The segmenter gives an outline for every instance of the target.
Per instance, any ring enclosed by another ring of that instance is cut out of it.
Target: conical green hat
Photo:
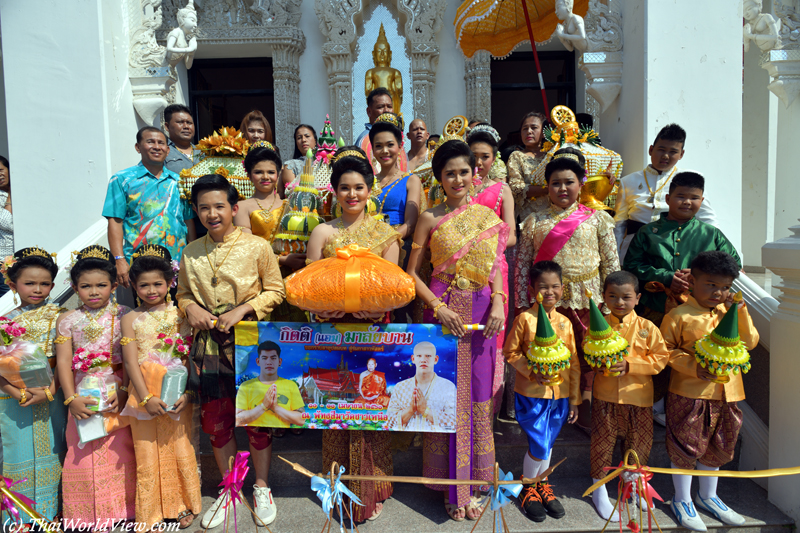
[[[557,338],[554,330],[551,324],[542,304],[542,296],[540,292],[537,296],[538,310],[537,328],[534,341],[538,346],[551,346]]]
[[[711,336],[720,344],[724,346],[729,346],[737,344],[740,340],[738,329],[738,302],[741,301],[741,293],[737,293],[734,298],[734,304],[729,308],[716,328],[712,331]]]
[[[590,324],[587,333],[589,336],[596,340],[600,340],[610,337],[613,331],[595,303],[591,296],[591,292],[587,290],[586,294],[590,302]]]

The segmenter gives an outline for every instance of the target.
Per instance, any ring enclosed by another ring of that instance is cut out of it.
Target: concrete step
[[[395,484],[393,497],[386,501],[382,515],[375,521],[357,525],[360,533],[430,532],[469,533],[475,523],[470,521],[456,522],[449,519],[444,510],[441,494],[418,485]],[[589,498],[581,498],[581,494],[592,483],[588,477],[569,476],[560,477],[553,475],[554,492],[565,506],[566,516],[558,520],[549,518],[539,524],[531,523],[514,502],[503,509],[511,533],[536,531],[542,533],[555,532],[586,533],[602,531],[605,522],[596,514]],[[738,479],[722,479],[719,485],[719,495],[729,506],[742,514],[747,520],[744,526],[734,528],[721,523],[700,512],[710,533],[737,532],[785,533],[795,523],[767,501],[766,492],[750,480]],[[277,519],[269,528],[274,533],[319,533],[326,519],[319,503],[310,486],[275,487],[274,497],[278,510]],[[652,484],[667,503],[656,502],[655,518],[663,532],[680,530],[672,516],[668,504],[673,492],[670,476],[656,475]],[[266,528],[256,528],[248,511],[240,504],[237,510],[237,530],[266,532]],[[492,530],[492,515],[487,512],[475,531],[487,532]],[[204,508],[208,508],[214,499],[206,489],[203,500]],[[244,491],[247,499],[252,505],[252,488],[246,487]],[[208,531],[215,533],[224,531],[224,525]],[[608,489],[613,498],[616,493],[616,484]],[[607,531],[615,531],[619,526],[612,523]],[[198,520],[191,531],[201,531]],[[520,468],[511,470],[520,475]],[[232,521],[228,531],[234,531]],[[652,531],[658,531],[654,522]],[[338,524],[331,530],[336,531]]]
[[[305,485],[305,479],[276,457],[280,456],[300,464],[314,473],[322,470],[322,430],[307,430],[301,435],[293,435],[288,431],[284,437],[273,439],[273,459],[270,471],[270,485],[274,487],[285,487]],[[553,462],[568,458],[558,469],[558,476],[589,476],[590,437],[576,426],[567,425],[562,430],[554,445]],[[495,425],[496,460],[505,471],[519,467],[528,448],[526,435],[515,421],[499,419]],[[397,451],[393,454],[394,474],[404,476],[420,476],[422,471],[422,448],[418,445],[413,445],[404,451]],[[210,445],[205,435],[201,435],[200,458],[204,486],[208,483],[215,486],[221,481]],[[649,466],[669,467],[670,463],[665,447],[665,429],[657,424],[654,429],[654,441],[649,462]],[[245,431],[237,428],[236,433],[239,450],[247,450],[247,437]],[[617,464],[622,460],[619,444],[612,463]],[[738,467],[738,458],[726,468],[734,469]],[[253,476],[252,468],[249,477]]]

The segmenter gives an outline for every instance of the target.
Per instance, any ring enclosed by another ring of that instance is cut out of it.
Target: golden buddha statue
[[[382,87],[386,88],[391,94],[394,111],[398,113],[402,110],[403,89],[402,74],[396,69],[391,67],[392,54],[390,46],[385,34],[383,24],[381,24],[378,38],[374,46],[372,55],[375,67],[370,69],[366,72],[365,83],[365,96],[368,96],[371,91],[377,88]]]

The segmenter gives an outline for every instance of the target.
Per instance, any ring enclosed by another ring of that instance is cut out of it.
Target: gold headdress
[[[73,257],[76,262],[83,259],[93,258],[107,261],[113,263],[113,257],[110,251],[106,248],[96,244],[85,248],[79,252],[73,251],[72,253]]]
[[[144,257],[148,256],[155,257],[171,261],[171,257],[169,251],[165,247],[154,244],[147,244],[138,248],[131,256],[131,262],[140,257]]]
[[[392,113],[383,113],[376,119],[373,125],[380,123],[385,123],[393,125],[403,131],[404,127],[404,122],[402,116],[398,114]]]
[[[576,154],[568,153],[564,153],[560,154],[556,154],[553,158],[554,161],[558,159],[565,158],[573,160],[578,163],[580,164],[580,159]]]
[[[249,150],[253,150],[253,149],[261,147],[266,148],[272,151],[277,153],[275,146],[271,143],[265,140],[260,140],[258,141],[257,141],[251,146]]]
[[[56,257],[55,253],[52,254],[41,248],[37,246],[30,247],[19,250],[14,254],[14,258],[18,260],[31,256],[40,256],[54,261]]]
[[[332,163],[335,163],[341,159],[350,156],[359,158],[366,161],[366,157],[360,152],[356,150],[347,150],[343,152],[334,156],[331,160]]]

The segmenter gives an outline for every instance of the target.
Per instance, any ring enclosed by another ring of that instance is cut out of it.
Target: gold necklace
[[[51,341],[52,326],[54,321],[57,317],[58,306],[52,306],[49,304],[44,304],[38,309],[32,310],[30,318],[26,317],[23,312],[17,320],[26,329],[26,333],[23,335],[23,339],[33,342],[37,342],[37,339],[44,335],[45,339],[43,349],[46,356],[50,358],[49,352]],[[45,322],[47,319],[46,326],[42,326]]]
[[[213,288],[219,285],[219,278],[217,277],[217,273],[223,264],[230,254],[239,238],[242,234],[242,232],[239,228],[239,233],[232,243],[230,248],[225,256],[215,269],[213,264],[212,264],[207,246],[208,238],[208,233],[204,241],[204,245],[207,259],[212,270],[212,276],[210,282]]]
[[[162,333],[166,335],[170,335],[173,331],[174,324],[167,319],[169,313],[170,307],[166,305],[161,318],[156,315],[156,312],[149,309],[147,311],[148,315],[158,322],[156,329],[156,333]]]
[[[91,343],[97,341],[100,337],[104,333],[105,329],[90,312],[89,313],[85,306],[81,309],[87,318],[89,323],[82,329],[83,336]],[[111,313],[110,342],[109,353],[113,353],[114,331],[114,324],[115,318],[118,312],[118,303],[112,304]],[[102,315],[107,306],[97,312],[98,316]]]
[[[663,184],[654,191],[649,184],[649,180],[647,176],[648,172],[648,166],[644,169],[643,173],[646,185],[650,194],[647,203],[652,203],[654,206],[655,195],[659,192],[669,183],[671,178],[677,169],[678,168],[674,166],[672,170]],[[658,176],[656,180],[656,186],[658,181]]]
[[[273,197],[272,202],[269,208],[265,210],[257,198],[253,198],[256,202],[260,210],[265,211],[272,211],[275,205],[275,201],[278,197],[277,193],[273,192],[272,195]]]

